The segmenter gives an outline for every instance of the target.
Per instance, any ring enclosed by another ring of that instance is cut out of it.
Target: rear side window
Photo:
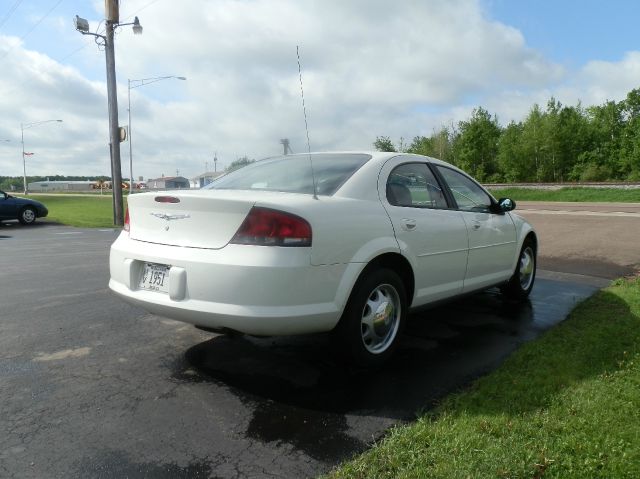
[[[387,199],[391,205],[407,207],[428,208],[447,208],[448,206],[441,188],[433,174],[426,164],[422,163],[408,163],[396,167],[390,174],[387,182],[386,191]]]
[[[299,193],[313,194],[313,179],[309,155],[290,155],[262,160],[239,169],[214,181],[204,188],[210,189],[253,190],[260,190]],[[371,155],[361,154],[315,154],[310,156],[313,162],[313,171],[315,178],[317,194],[329,196],[334,194],[354,173],[370,159]]]

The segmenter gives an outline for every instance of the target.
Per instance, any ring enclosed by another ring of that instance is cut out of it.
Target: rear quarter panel
[[[305,219],[311,224],[312,233],[311,265],[319,265],[358,263],[367,263],[380,254],[399,251],[399,247],[390,221],[383,207],[377,198],[373,200],[367,200],[333,197],[318,197],[318,199],[300,203],[292,202],[287,204],[264,201],[257,201],[255,206],[284,209]]]

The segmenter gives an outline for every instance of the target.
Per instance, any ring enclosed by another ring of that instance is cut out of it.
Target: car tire
[[[345,309],[335,332],[341,345],[341,349],[349,361],[360,367],[375,367],[381,365],[389,359],[395,350],[402,332],[407,314],[407,304],[405,287],[400,277],[393,271],[389,269],[378,269],[363,274],[354,287]]]
[[[507,284],[501,288],[502,293],[509,298],[517,300],[523,300],[528,297],[533,287],[535,279],[537,266],[537,261],[535,244],[531,239],[527,238],[524,242],[518,259],[514,273]]]
[[[36,219],[37,215],[35,209],[28,206],[23,208],[20,212],[18,219],[21,224],[25,225],[29,225],[34,223]]]

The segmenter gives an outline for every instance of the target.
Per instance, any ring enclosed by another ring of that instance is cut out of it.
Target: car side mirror
[[[498,211],[502,213],[511,211],[515,209],[516,205],[515,201],[509,198],[501,198],[498,200],[497,207]]]

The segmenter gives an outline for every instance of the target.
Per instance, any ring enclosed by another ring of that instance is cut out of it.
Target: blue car
[[[11,195],[0,190],[0,221],[17,219],[21,223],[25,225],[33,224],[37,218],[48,216],[48,209],[41,203],[32,199],[22,198],[18,198]]]

